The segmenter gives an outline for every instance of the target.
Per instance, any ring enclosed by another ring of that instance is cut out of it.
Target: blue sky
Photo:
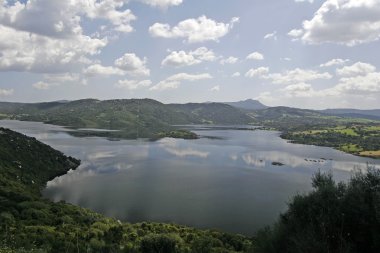
[[[90,98],[108,99],[121,98],[153,98],[165,103],[174,103],[217,101],[234,101],[252,98],[271,106],[282,105],[305,108],[380,108],[380,61],[379,57],[380,19],[380,0],[268,0],[264,1],[250,0],[74,0],[67,1],[51,0],[0,1],[0,101],[33,102]]]

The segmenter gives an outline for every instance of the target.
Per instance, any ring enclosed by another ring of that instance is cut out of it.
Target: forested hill
[[[231,106],[220,103],[205,104],[167,105],[151,99],[133,99],[111,100],[102,101],[94,99],[86,99],[68,102],[55,102],[30,104],[20,103],[0,103],[0,118],[6,118],[30,121],[36,121],[79,128],[96,128],[122,130],[119,134],[125,137],[149,137],[163,131],[172,130],[174,125],[209,123],[216,124],[242,124],[249,123],[250,119],[246,114],[239,109]]]
[[[219,103],[189,103],[187,104],[169,104],[168,106],[175,111],[189,116],[192,120],[192,122],[200,123],[213,124],[232,124],[230,125],[239,124],[248,124],[253,120],[247,114],[239,109],[227,104]]]
[[[70,169],[75,169],[79,164],[78,160],[68,157],[35,139],[0,127],[0,252],[12,253],[31,252],[43,253],[48,252],[125,252],[144,253],[157,252],[174,253],[203,252],[224,252],[228,253],[249,252],[252,244],[252,240],[240,235],[235,235],[213,231],[202,230],[171,224],[164,224],[144,222],[137,224],[122,223],[114,219],[105,217],[92,211],[61,202],[55,203],[42,199],[40,192],[48,180],[65,173]]]

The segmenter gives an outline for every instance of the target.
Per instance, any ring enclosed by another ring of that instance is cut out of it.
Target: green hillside
[[[191,103],[187,104],[172,104],[168,105],[170,108],[179,113],[183,113],[191,118],[193,123],[214,124],[220,124],[224,125],[231,124],[231,125],[246,124],[250,123],[252,120],[246,113],[232,106],[226,104],[220,103]]]
[[[256,124],[272,129],[281,131],[281,137],[296,143],[330,147],[352,154],[360,156],[364,156],[374,158],[380,158],[380,121],[363,118],[354,118],[339,116],[335,116],[312,110],[307,110],[295,108],[283,107],[273,107],[267,109],[250,112],[250,115]]]
[[[121,131],[106,134],[115,137],[129,138],[162,136],[165,133],[177,129],[172,125],[199,124],[203,123],[222,124],[241,124],[248,123],[250,119],[247,115],[238,109],[228,105],[215,103],[211,104],[166,105],[154,100],[148,99],[134,99],[112,100],[101,101],[94,99],[85,99],[68,102],[56,102],[31,104],[11,103],[0,103],[0,112],[1,118],[7,118],[28,121],[36,121],[77,128],[95,128],[117,130]]]
[[[70,169],[75,169],[79,164],[78,160],[68,157],[33,138],[0,127],[0,252],[137,252],[163,252],[167,253],[208,252],[249,252],[252,244],[252,240],[240,235],[235,235],[214,231],[202,230],[171,224],[150,223],[146,222],[137,224],[122,223],[85,209],[61,202],[53,203],[42,198],[40,192],[48,180],[66,173]]]

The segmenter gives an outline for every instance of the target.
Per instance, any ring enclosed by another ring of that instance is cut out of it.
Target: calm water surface
[[[0,126],[6,127],[33,137],[65,153],[83,161],[78,169],[50,182],[44,192],[44,196],[55,201],[63,200],[125,221],[134,222],[146,221],[171,222],[203,228],[214,228],[225,231],[242,233],[250,235],[262,227],[273,223],[281,212],[286,209],[286,204],[295,193],[303,193],[310,190],[310,178],[319,168],[323,171],[332,170],[337,180],[347,180],[354,168],[366,168],[366,162],[380,168],[380,161],[352,156],[329,148],[292,144],[279,138],[279,132],[269,131],[249,131],[204,127],[193,127],[194,131],[201,136],[216,137],[194,140],[164,139],[154,142],[142,140],[132,140],[112,141],[98,137],[80,138],[71,136],[67,130],[61,127],[32,122],[0,121]],[[282,162],[285,166],[274,166],[271,162]]]

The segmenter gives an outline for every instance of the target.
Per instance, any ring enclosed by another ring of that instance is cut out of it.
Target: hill
[[[42,199],[40,191],[46,184],[48,180],[66,173],[69,169],[74,169],[79,165],[79,161],[71,157],[68,157],[37,140],[4,128],[0,128],[0,252],[41,252],[129,252],[140,253],[161,252],[170,253],[201,252],[221,252],[232,253],[249,251],[252,244],[251,240],[243,236],[207,230],[201,230],[173,224],[165,224],[144,222],[137,224],[122,223],[114,219],[105,217],[92,211],[61,202],[55,203]]]
[[[248,123],[250,119],[246,114],[231,106],[219,103],[207,104],[167,105],[151,99],[134,99],[112,100],[101,101],[94,99],[84,99],[75,101],[40,103],[29,104],[17,103],[0,103],[0,118],[7,118],[28,121],[35,121],[77,128],[94,128],[116,130],[120,131],[106,134],[116,137],[132,138],[141,137],[154,137],[163,133],[170,132],[175,129],[172,125],[199,124],[203,123],[220,124],[241,124]],[[101,135],[98,131],[96,134]]]
[[[193,123],[204,124],[220,124],[224,125],[229,124],[233,125],[242,124],[249,124],[252,120],[246,113],[232,106],[221,103],[190,103],[188,104],[169,104],[168,106],[175,111],[179,113],[183,113],[189,117]]]
[[[265,105],[260,102],[261,101],[251,99],[247,99],[247,100],[235,102],[222,102],[225,104],[231,105],[231,106],[242,109],[247,110],[260,110],[268,108],[269,107]]]
[[[374,120],[380,120],[380,109],[368,110],[348,109],[327,109],[325,110],[319,111],[325,114],[339,116],[343,117],[360,118],[364,118]]]
[[[280,106],[281,107],[272,107],[262,110],[258,110],[248,113],[253,118],[255,122],[262,125],[275,128],[279,130],[288,130],[296,128],[300,126],[307,126],[311,127],[321,125],[327,125],[334,124],[337,118],[333,116],[327,116],[317,111],[304,109],[293,108]]]

